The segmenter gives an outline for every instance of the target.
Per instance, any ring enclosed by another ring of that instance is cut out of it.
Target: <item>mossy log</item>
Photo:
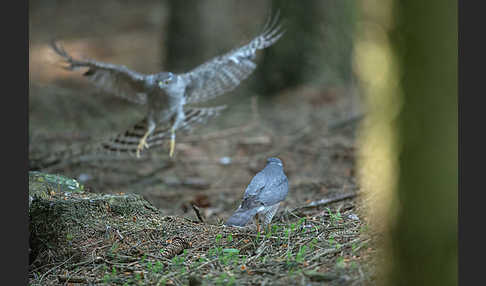
[[[223,227],[196,223],[186,219],[161,215],[159,211],[139,195],[133,194],[101,194],[88,192],[75,180],[60,176],[30,171],[29,176],[30,262],[37,266],[69,260],[70,264],[82,261],[115,260],[128,259],[144,255],[149,255],[164,259],[173,257],[192,245],[194,241],[200,241],[201,236],[212,237]]]

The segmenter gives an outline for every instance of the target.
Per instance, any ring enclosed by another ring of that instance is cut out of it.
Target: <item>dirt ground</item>
[[[141,195],[165,215],[188,221],[198,221],[193,205],[197,206],[207,227],[218,226],[217,231],[221,231],[221,225],[237,207],[245,189],[253,176],[263,168],[268,157],[276,156],[282,159],[289,182],[289,194],[273,221],[275,232],[264,239],[253,229],[223,232],[219,239],[216,232],[201,243],[206,247],[189,248],[174,259],[164,262],[165,270],[159,273],[153,269],[157,259],[144,257],[144,263],[128,265],[124,263],[104,264],[105,268],[88,269],[81,267],[67,269],[56,264],[32,267],[29,273],[30,285],[72,285],[75,281],[64,277],[78,277],[77,283],[85,284],[150,285],[215,285],[281,285],[300,284],[359,285],[372,284],[374,272],[370,259],[376,251],[359,204],[359,189],[355,175],[355,138],[359,119],[363,112],[356,90],[351,86],[324,86],[307,84],[266,97],[244,84],[241,88],[208,104],[212,106],[223,104],[229,106],[221,115],[187,134],[178,134],[175,157],[170,160],[168,145],[151,150],[139,159],[131,157],[103,156],[81,163],[67,163],[40,170],[77,179],[90,192],[107,194],[132,193]],[[77,74],[72,75],[60,69],[55,63],[43,39],[47,38],[48,27],[31,37],[29,108],[29,152],[31,160],[62,150],[73,149],[95,142],[104,136],[121,131],[141,116],[143,111],[119,99],[106,95],[92,87]],[[112,61],[113,45],[102,45],[103,39],[68,40],[66,48],[73,51],[94,52],[101,60]],[[224,249],[239,249],[239,259],[245,253],[245,262],[231,263],[210,260],[219,248]],[[150,30],[145,34],[137,34],[140,43],[150,46]],[[327,203],[319,200],[336,198],[353,193],[349,198]],[[156,70],[155,66],[142,62],[145,71]],[[117,55],[130,54],[136,47],[128,47]],[[115,279],[121,272],[128,273],[122,278]],[[149,262],[151,266],[149,270],[141,267]],[[147,57],[157,52],[148,50]],[[311,232],[312,225],[316,226],[317,232]]]

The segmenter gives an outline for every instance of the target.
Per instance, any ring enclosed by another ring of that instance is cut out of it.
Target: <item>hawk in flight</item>
[[[283,166],[282,161],[278,158],[271,157],[267,159],[267,164],[264,169],[255,175],[246,189],[241,204],[231,217],[227,221],[224,225],[242,227],[246,225],[251,219],[256,218],[257,230],[259,233],[260,229],[258,221],[259,219],[258,214],[263,214],[263,224],[268,225],[277,211],[280,204],[286,197],[288,193],[288,180],[283,170]]]
[[[192,123],[199,122],[216,115],[225,107],[194,108],[183,108],[188,104],[205,101],[233,90],[254,71],[256,65],[253,61],[258,50],[264,49],[274,44],[285,32],[278,23],[278,13],[274,18],[270,17],[264,27],[263,32],[245,45],[208,61],[186,73],[178,74],[170,72],[162,72],[154,74],[142,74],[131,70],[124,66],[101,62],[89,59],[74,59],[56,42],[52,42],[52,48],[68,64],[65,68],[69,70],[75,70],[79,68],[87,68],[83,75],[99,87],[108,92],[122,97],[131,102],[147,106],[146,116],[126,131],[102,143],[102,148],[109,151],[133,153],[138,157],[143,149],[161,144],[170,133],[170,154],[172,158],[175,147],[175,130],[189,128]]]

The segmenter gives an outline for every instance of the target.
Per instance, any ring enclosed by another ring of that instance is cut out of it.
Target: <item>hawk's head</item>
[[[157,74],[156,75],[156,81],[160,88],[165,88],[175,81],[176,78],[174,74],[170,72],[162,72]]]
[[[181,77],[177,75],[170,72],[162,72],[155,75],[155,79],[157,84],[159,88],[165,91],[168,96],[178,100],[182,100],[184,98],[181,96],[184,92],[186,87],[184,80],[180,80]]]

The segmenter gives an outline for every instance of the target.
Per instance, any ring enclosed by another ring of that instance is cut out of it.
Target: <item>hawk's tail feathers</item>
[[[144,118],[122,133],[119,134],[102,142],[100,146],[102,150],[111,153],[127,153],[135,155],[137,150],[138,145],[140,141],[145,134],[147,130],[148,126],[148,122],[146,118]]]
[[[84,145],[79,148],[69,148],[35,158],[29,159],[29,169],[41,169],[56,168],[74,162],[88,160],[91,158],[95,158],[103,154],[108,155],[112,154],[117,155],[130,155],[135,156],[140,141],[147,131],[148,121],[144,118],[122,133],[99,141]],[[206,122],[209,118],[219,115],[222,110],[226,108],[225,106],[217,106],[219,107],[197,108],[187,108],[185,121],[178,129],[188,130],[196,124]],[[151,148],[165,144],[171,133],[171,124],[168,123],[157,126],[152,135],[147,138],[147,142]]]
[[[178,129],[185,131],[189,131],[197,124],[205,124],[209,118],[219,116],[222,110],[223,110],[227,107],[223,105],[223,106],[210,107],[192,108],[194,107],[188,108],[185,112],[185,117],[184,122],[180,125]],[[170,135],[170,125],[167,129],[157,130],[148,138],[147,142],[149,146],[156,145],[161,145],[167,136]]]
[[[135,155],[137,151],[138,145],[147,130],[148,122],[146,118],[145,118],[124,132],[101,143],[101,147],[102,149],[111,153],[128,153],[132,155]],[[206,123],[207,120],[212,117],[218,116],[226,106],[217,106],[219,107],[195,108],[188,108],[185,112],[185,120],[178,129],[186,131],[190,130],[195,124],[202,123]],[[165,144],[170,137],[172,124],[166,123],[156,127],[152,134],[148,137],[146,141],[150,148],[151,148]]]

